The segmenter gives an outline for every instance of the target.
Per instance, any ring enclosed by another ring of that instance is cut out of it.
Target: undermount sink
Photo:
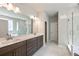
[[[12,39],[6,40],[8,39],[4,39],[0,41],[0,44],[3,44],[15,42],[19,40],[20,39]]]
[[[0,44],[2,44],[8,41],[6,40],[4,40],[0,42]]]

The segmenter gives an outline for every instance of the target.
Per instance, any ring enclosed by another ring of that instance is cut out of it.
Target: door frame
[[[47,43],[47,22],[45,20],[45,43]]]

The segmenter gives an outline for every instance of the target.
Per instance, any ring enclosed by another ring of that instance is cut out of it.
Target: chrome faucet
[[[13,39],[10,33],[9,35],[7,32],[6,36],[7,34],[7,40]]]

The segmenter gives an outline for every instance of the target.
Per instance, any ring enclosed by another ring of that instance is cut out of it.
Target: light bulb
[[[34,19],[34,16],[30,16],[31,19]]]
[[[20,10],[17,6],[14,10],[15,13],[20,13]]]
[[[9,10],[13,10],[14,8],[14,7],[10,2],[7,6],[8,11]]]

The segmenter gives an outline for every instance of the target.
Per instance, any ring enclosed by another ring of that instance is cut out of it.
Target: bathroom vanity
[[[43,46],[43,35],[45,34],[39,34],[37,33],[41,33],[43,32],[39,32],[38,29],[39,29],[36,23],[35,27],[34,25],[33,25],[35,21],[28,16],[29,15],[24,15],[20,13],[19,14],[15,13],[12,11],[10,11],[4,8],[0,8],[0,26],[1,24],[0,29],[0,56],[30,56],[34,54],[39,48]],[[37,34],[32,34],[35,33]]]
[[[34,35],[30,34],[32,35],[22,36],[15,38],[12,40],[5,41],[0,43],[0,55],[3,56],[31,56],[32,55],[39,49],[43,46],[43,35],[41,34]]]

